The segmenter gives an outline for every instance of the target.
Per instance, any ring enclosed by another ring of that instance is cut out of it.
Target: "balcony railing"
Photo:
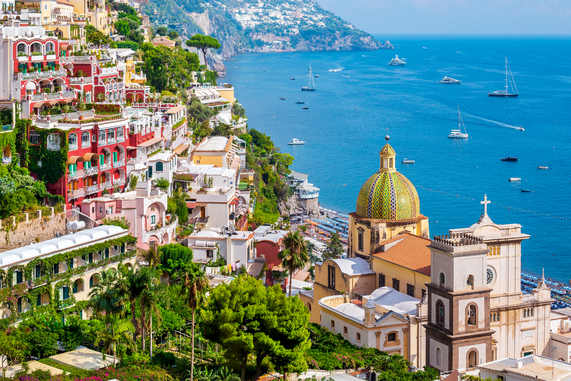
[[[108,144],[107,142],[108,141],[104,139],[102,140],[98,140],[98,145],[100,146],[104,146]]]
[[[125,138],[124,140],[124,136],[117,136],[117,143],[119,143],[124,142]]]
[[[89,176],[90,175],[96,174],[100,171],[99,170],[98,166],[95,166],[85,169],[84,170],[85,175]]]
[[[83,142],[82,143],[82,148],[89,148],[91,146],[91,142],[89,141],[85,141]]]
[[[59,151],[60,149],[60,144],[58,143],[54,144],[53,142],[52,144],[48,143],[47,145],[47,149],[50,151]]]
[[[73,179],[81,177],[83,177],[84,173],[84,171],[82,170],[78,170],[76,171],[70,172],[68,173],[68,177],[69,179]]]
[[[87,194],[97,193],[99,190],[99,185],[90,185],[92,186],[87,186],[85,189]]]
[[[116,186],[124,185],[125,183],[125,178],[118,178],[113,180],[113,185]]]
[[[116,161],[113,163],[113,167],[116,168],[125,166],[125,160],[118,160],[120,161]]]
[[[100,191],[102,191],[106,189],[110,191],[111,191],[113,187],[112,182],[108,181],[110,182],[101,183],[99,187]]]
[[[69,151],[73,151],[78,149],[78,145],[76,144],[69,144]]]
[[[84,189],[82,188],[83,189],[78,189],[69,191],[68,195],[73,198],[83,196],[84,194]]]
[[[109,162],[101,164],[99,166],[100,171],[102,171],[106,170],[111,169],[111,163],[107,163]]]
[[[114,137],[112,138],[108,138],[107,140],[107,144],[114,144],[116,141]]]
[[[73,91],[62,91],[64,92],[46,93],[38,94],[34,94],[31,96],[31,100],[34,101],[49,100],[53,100],[67,98],[75,98],[75,92]]]
[[[70,82],[71,84],[88,83],[92,83],[93,81],[93,77],[69,77]]]

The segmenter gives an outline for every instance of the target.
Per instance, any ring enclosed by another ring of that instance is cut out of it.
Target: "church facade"
[[[443,371],[471,368],[484,363],[507,357],[518,358],[533,354],[550,356],[551,291],[542,280],[530,295],[521,293],[521,242],[530,236],[521,232],[521,226],[517,224],[498,225],[493,222],[486,212],[489,201],[485,197],[483,214],[478,222],[468,228],[450,230],[448,235],[434,238],[430,247],[432,252],[431,279],[428,289],[427,364]]]

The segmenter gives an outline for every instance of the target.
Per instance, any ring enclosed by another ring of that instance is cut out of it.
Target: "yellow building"
[[[373,270],[376,274],[378,282],[378,287],[390,287],[417,299],[423,299],[427,290],[426,284],[431,282],[431,251],[429,247],[431,240],[427,238],[417,236],[410,234],[402,234],[387,241],[381,242],[377,250],[371,254],[371,265]]]
[[[406,232],[420,236],[429,237],[429,229],[428,218],[420,214],[420,206],[418,194],[413,184],[404,176],[396,171],[395,164],[396,153],[392,147],[387,143],[380,152],[380,169],[365,182],[359,193],[357,201],[357,211],[349,214],[348,257],[359,257],[369,260],[370,253],[376,251],[381,242],[395,237],[401,233]],[[384,139],[389,140],[388,136]]]
[[[229,138],[218,136],[208,137],[203,139],[195,149],[191,152],[191,159],[194,164],[209,165],[214,165],[215,167],[226,168],[231,168],[231,166],[237,157],[236,154],[237,148],[235,144],[233,144],[233,135]]]
[[[221,87],[216,87],[216,89],[222,98],[224,98],[229,102],[232,104],[236,101],[236,99],[234,95],[234,90],[233,86],[226,84]]]
[[[363,295],[370,294],[376,287],[376,274],[370,270],[368,262],[360,258],[348,258],[344,259],[331,259],[315,265],[315,281],[313,286],[313,290],[305,290],[300,292],[300,298],[311,312],[310,322],[319,324],[321,322],[319,301],[323,298],[331,296],[345,295],[350,299],[354,299]]]

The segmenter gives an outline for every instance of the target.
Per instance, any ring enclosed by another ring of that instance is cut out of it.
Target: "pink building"
[[[145,194],[141,192],[129,192],[118,194],[114,194],[108,197],[101,197],[90,199],[85,199],[80,205],[81,213],[100,224],[104,218],[115,219],[125,218],[130,224],[129,232],[138,239],[137,246],[145,250],[152,246],[172,243],[175,238],[178,222],[176,216],[166,213],[167,205],[167,194],[155,189]]]

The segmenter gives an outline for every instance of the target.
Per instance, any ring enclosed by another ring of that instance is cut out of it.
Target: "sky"
[[[571,0],[409,0],[316,0],[321,6],[348,21],[358,28],[372,34],[418,34],[422,33],[437,34],[571,34]]]

